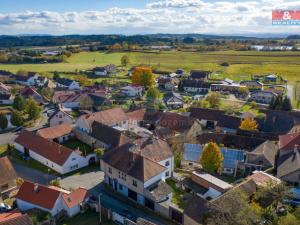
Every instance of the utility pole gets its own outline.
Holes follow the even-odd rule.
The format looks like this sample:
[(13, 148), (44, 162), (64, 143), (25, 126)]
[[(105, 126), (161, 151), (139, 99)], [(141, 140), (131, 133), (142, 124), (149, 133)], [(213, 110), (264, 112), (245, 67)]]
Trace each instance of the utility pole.
[(101, 207), (101, 194), (99, 194), (98, 197), (98, 204), (99, 218), (99, 224), (102, 224), (102, 220)]

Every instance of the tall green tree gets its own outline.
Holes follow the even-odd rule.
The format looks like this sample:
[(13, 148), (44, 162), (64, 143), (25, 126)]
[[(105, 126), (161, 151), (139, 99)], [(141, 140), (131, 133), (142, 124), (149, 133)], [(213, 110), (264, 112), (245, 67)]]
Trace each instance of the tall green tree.
[(25, 108), (26, 113), (28, 113), (30, 121), (31, 120), (36, 120), (40, 118), (42, 110), (42, 107), (38, 105), (38, 104), (33, 98), (29, 98), (26, 103), (26, 110)]
[(12, 105), (14, 109), (21, 111), (23, 111), (25, 109), (26, 103), (25, 98), (24, 100), (23, 96), (19, 95), (17, 95), (14, 100), (13, 105)]
[(219, 108), (220, 104), (220, 94), (216, 92), (211, 92), (206, 98), (206, 99), (209, 103), (211, 108)]
[(292, 106), (290, 98), (287, 96), (285, 96), (283, 100), (281, 109), (285, 111), (291, 111), (292, 110)]
[(204, 148), (200, 157), (200, 162), (203, 168), (207, 171), (211, 173), (220, 172), (222, 167), (223, 156), (217, 144), (213, 142), (208, 142), (210, 143), (206, 144)]
[(14, 110), (11, 117), (11, 121), (12, 125), (16, 126), (18, 127), (23, 125), (24, 124), (24, 120), (22, 116), (22, 113), (18, 111)]
[(127, 66), (130, 62), (130, 57), (127, 55), (123, 55), (121, 58), (121, 65), (123, 66)]
[(6, 129), (8, 125), (8, 121), (5, 115), (6, 114), (1, 113), (0, 116), (0, 128), (2, 129)]

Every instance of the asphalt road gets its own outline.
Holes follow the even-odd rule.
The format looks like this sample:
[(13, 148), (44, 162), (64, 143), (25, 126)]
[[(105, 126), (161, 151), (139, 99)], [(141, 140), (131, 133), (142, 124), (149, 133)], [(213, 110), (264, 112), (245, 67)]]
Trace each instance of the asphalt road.
[[(13, 143), (16, 138), (19, 134), (18, 132), (8, 132), (6, 133), (0, 134), (0, 146), (5, 145), (9, 143)], [(45, 126), (48, 122), (48, 117), (46, 113), (45, 112), (41, 115), (41, 119), (39, 124), (33, 127), (27, 128), (27, 130), (32, 131), (38, 130), (39, 129)]]
[(23, 165), (12, 162), (14, 168), (19, 177), (20, 177), (25, 180), (31, 181), (32, 182), (41, 184), (48, 185), (51, 180), (56, 179), (56, 177), (52, 175), (47, 174), (42, 172)]
[(67, 177), (60, 180), (61, 187), (67, 190), (76, 189), (80, 187), (84, 187), (88, 189), (90, 193), (95, 196), (101, 196), (101, 203), (105, 208), (109, 208), (116, 212), (120, 213), (125, 210), (129, 210), (136, 218), (140, 217), (146, 219), (155, 223), (159, 225), (163, 225), (164, 224), (159, 217), (149, 214), (143, 210), (137, 207), (132, 207), (133, 204), (129, 204), (129, 200), (121, 200), (114, 195), (116, 194), (106, 191), (103, 185), (104, 174), (101, 170), (92, 172), (80, 175), (76, 175)]

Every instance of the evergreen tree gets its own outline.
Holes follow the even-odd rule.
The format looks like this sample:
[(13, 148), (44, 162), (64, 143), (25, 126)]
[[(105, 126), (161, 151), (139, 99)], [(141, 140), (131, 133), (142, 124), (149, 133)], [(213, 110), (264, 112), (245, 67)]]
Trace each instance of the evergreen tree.
[(33, 98), (29, 98), (26, 103), (26, 111), (29, 115), (29, 119), (32, 120), (36, 120), (41, 117), (40, 116), (42, 111), (42, 109), (38, 104)]
[(24, 100), (23, 96), (19, 95), (17, 95), (14, 100), (13, 105), (12, 105), (14, 109), (21, 111), (23, 111), (25, 109), (26, 103), (25, 98)]
[(23, 125), (24, 124), (24, 120), (22, 116), (21, 112), (17, 111), (13, 111), (11, 119), (12, 126), (13, 125), (18, 127)]

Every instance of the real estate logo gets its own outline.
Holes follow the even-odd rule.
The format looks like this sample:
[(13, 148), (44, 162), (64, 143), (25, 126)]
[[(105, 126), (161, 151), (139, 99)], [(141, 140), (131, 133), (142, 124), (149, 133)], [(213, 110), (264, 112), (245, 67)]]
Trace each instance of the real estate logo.
[(300, 25), (300, 10), (273, 10), (272, 13), (272, 25), (287, 25), (291, 26), (296, 25)]

